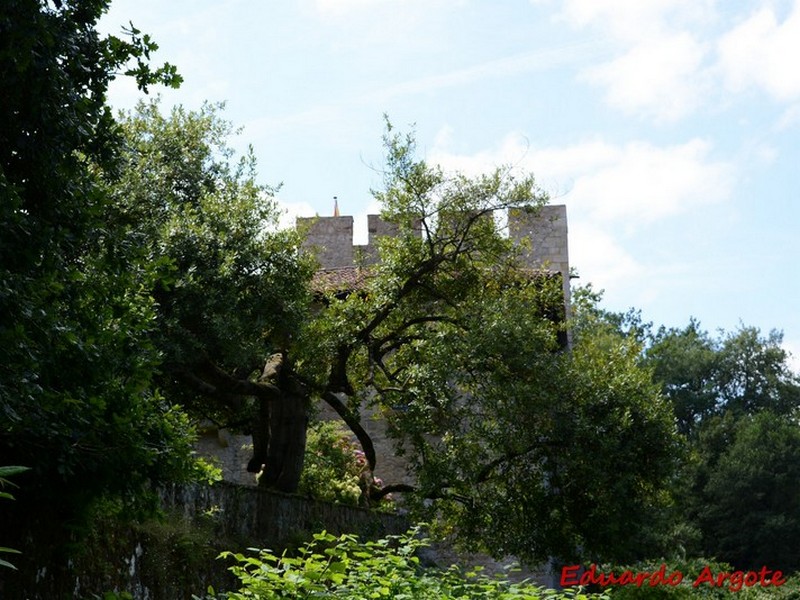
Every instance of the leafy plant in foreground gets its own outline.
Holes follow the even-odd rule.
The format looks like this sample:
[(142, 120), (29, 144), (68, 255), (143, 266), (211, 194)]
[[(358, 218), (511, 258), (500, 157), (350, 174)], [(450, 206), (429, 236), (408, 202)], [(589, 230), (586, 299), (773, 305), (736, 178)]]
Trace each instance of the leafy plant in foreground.
[(376, 541), (360, 542), (356, 536), (345, 534), (338, 537), (326, 532), (317, 534), (293, 556), (285, 552), (279, 556), (266, 549), (253, 556), (229, 552), (222, 553), (221, 558), (233, 558), (237, 563), (229, 569), (241, 580), (242, 587), (238, 591), (227, 593), (228, 600), (296, 598), (381, 598), (406, 599), (431, 598), (456, 600), (477, 598), (551, 600), (571, 598), (584, 600), (609, 598), (603, 594), (585, 594), (579, 588), (557, 592), (539, 587), (528, 581), (516, 583), (483, 575), (477, 569), (465, 572), (453, 565), (446, 571), (422, 568), (417, 551), (426, 546), (427, 541), (419, 536), (419, 528), (414, 528), (403, 535), (386, 537)]
[[(0, 468), (0, 488), (10, 485), (15, 485), (6, 478), (26, 471), (30, 468), (19, 466), (4, 466)], [(0, 559), (0, 567), (16, 569), (14, 565), (6, 560)], [(0, 553), (10, 553), (19, 554), (20, 551), (5, 547), (0, 547)], [(0, 491), (0, 498), (12, 500), (14, 499), (13, 495), (7, 492)]]

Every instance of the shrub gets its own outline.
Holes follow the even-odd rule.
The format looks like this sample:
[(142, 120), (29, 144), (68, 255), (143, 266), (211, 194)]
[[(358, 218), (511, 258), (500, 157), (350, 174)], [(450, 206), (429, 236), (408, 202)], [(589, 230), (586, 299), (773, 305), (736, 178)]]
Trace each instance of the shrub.
[(373, 483), (363, 452), (352, 442), (349, 435), (338, 422), (326, 421), (313, 424), (308, 431), (305, 464), (298, 491), (313, 498), (355, 506), (366, 504), (370, 485)]
[(268, 550), (258, 550), (255, 556), (225, 552), (220, 557), (235, 559), (236, 563), (230, 570), (239, 578), (242, 587), (236, 592), (229, 592), (225, 597), (229, 600), (268, 600), (290, 598), (394, 599), (398, 600), (435, 599), (453, 600), (485, 598), (505, 600), (517, 599), (544, 600), (570, 599), (593, 600), (609, 599), (606, 594), (587, 594), (578, 589), (557, 592), (541, 588), (529, 582), (512, 583), (504, 579), (486, 577), (475, 571), (465, 572), (454, 566), (445, 571), (422, 568), (415, 552), (428, 544), (416, 528), (401, 536), (391, 536), (375, 541), (361, 542), (353, 535), (334, 536), (325, 532), (316, 535), (293, 556), (283, 553), (280, 557)]

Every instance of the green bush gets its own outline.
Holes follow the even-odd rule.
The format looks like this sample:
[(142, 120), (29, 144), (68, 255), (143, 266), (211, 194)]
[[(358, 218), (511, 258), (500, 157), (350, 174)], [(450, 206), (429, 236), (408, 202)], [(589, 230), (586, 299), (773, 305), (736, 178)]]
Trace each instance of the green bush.
[(355, 447), (338, 424), (334, 422), (317, 422), (308, 429), (305, 464), (298, 491), (313, 498), (357, 506), (362, 493), (361, 479), (365, 470), (365, 462), (359, 462)]
[[(383, 482), (372, 477), (363, 451), (352, 441), (350, 433), (337, 421), (320, 421), (310, 426), (307, 435), (305, 463), (299, 486), (298, 492), (316, 499), (354, 506), (370, 506), (369, 493), (373, 486), (381, 486)], [(387, 495), (376, 508), (391, 507), (391, 495)]]
[(445, 571), (422, 568), (415, 553), (427, 544), (416, 528), (401, 536), (389, 536), (377, 541), (361, 542), (353, 535), (334, 536), (325, 532), (316, 535), (294, 555), (283, 554), (278, 556), (269, 550), (258, 550), (255, 556), (225, 552), (220, 557), (235, 559), (236, 563), (230, 570), (240, 579), (241, 588), (224, 596), (229, 600), (269, 600), (287, 598), (393, 599), (398, 600), (435, 599), (454, 600), (483, 598), (504, 600), (509, 599), (554, 600), (565, 599), (596, 600), (609, 599), (606, 594), (587, 594), (577, 588), (558, 592), (541, 588), (529, 582), (512, 583), (504, 579), (486, 577), (477, 571), (465, 572), (454, 566)]

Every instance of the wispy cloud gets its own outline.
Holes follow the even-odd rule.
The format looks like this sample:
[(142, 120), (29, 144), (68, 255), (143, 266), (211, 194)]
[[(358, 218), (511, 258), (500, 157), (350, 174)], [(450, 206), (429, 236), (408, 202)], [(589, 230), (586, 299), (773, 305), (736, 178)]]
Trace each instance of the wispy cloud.
[(570, 263), (576, 266), (582, 281), (590, 282), (599, 289), (626, 289), (630, 283), (641, 279), (646, 269), (608, 230), (591, 224), (585, 221), (572, 221), (570, 225)]
[(667, 270), (669, 281), (686, 280), (689, 276), (652, 248), (643, 256), (640, 248), (648, 246), (648, 236), (665, 227), (676, 227), (680, 217), (696, 213), (700, 208), (729, 200), (735, 181), (735, 170), (733, 164), (712, 158), (712, 144), (699, 138), (676, 144), (659, 146), (645, 140), (618, 144), (599, 138), (564, 146), (534, 147), (520, 134), (509, 134), (494, 147), (468, 155), (449, 152), (448, 147), (455, 132), (444, 131), (437, 138), (441, 145), (430, 153), (430, 161), (467, 174), (481, 173), (503, 164), (511, 164), (522, 170), (546, 175), (540, 183), (550, 192), (554, 202), (567, 204), (570, 224), (570, 263), (577, 267), (584, 281), (590, 281), (597, 287), (615, 291), (613, 301), (627, 303), (647, 303), (662, 292), (658, 287), (664, 283), (652, 274), (656, 269)]
[(772, 7), (765, 7), (756, 12), (721, 38), (718, 46), (720, 62), (728, 89), (737, 92), (752, 86), (763, 89), (778, 101), (796, 101), (800, 96), (800, 71), (797, 67), (797, 58), (800, 54), (800, 2), (795, 2), (791, 11), (784, 21), (779, 22)]
[(471, 84), (481, 81), (555, 68), (568, 64), (577, 63), (587, 57), (606, 54), (610, 48), (607, 43), (597, 39), (593, 39), (510, 56), (439, 74), (406, 81), (368, 93), (365, 99), (370, 102), (382, 102), (395, 97), (423, 93), (451, 87)]
[(692, 112), (701, 102), (703, 90), (708, 80), (702, 76), (703, 59), (707, 52), (707, 47), (686, 32), (669, 35), (662, 35), (636, 44), (627, 52), (614, 60), (582, 71), (582, 78), (606, 88), (606, 100), (610, 105), (630, 113), (639, 113), (665, 121), (674, 121)]
[(705, 40), (708, 25), (714, 21), (713, 1), (707, 0), (584, 0), (566, 0), (556, 19), (578, 29), (590, 29), (600, 33), (616, 43), (617, 53), (613, 59), (594, 61), (580, 71), (579, 78), (605, 89), (605, 99), (609, 105), (628, 113), (663, 121), (675, 121), (693, 112), (708, 97), (709, 81), (709, 58), (713, 44)]
[(616, 148), (612, 160), (592, 171), (579, 176), (569, 194), (570, 201), (601, 221), (617, 221), (625, 223), (651, 224), (661, 219), (687, 213), (698, 206), (723, 200), (729, 196), (734, 180), (733, 165), (708, 158), (712, 146), (706, 141), (695, 139), (680, 145), (660, 147), (644, 142), (632, 142)]
[(311, 217), (316, 215), (314, 208), (308, 202), (298, 202), (285, 199), (278, 195), (276, 199), (279, 211), (281, 211), (278, 224), (281, 229), (290, 229), (295, 227), (297, 217)]
[(713, 0), (565, 0), (558, 19), (566, 21), (577, 27), (598, 26), (615, 38), (630, 43), (643, 42), (690, 25), (707, 22), (714, 19)]
[(641, 140), (617, 145), (597, 139), (562, 147), (531, 148), (524, 136), (513, 134), (506, 137), (497, 147), (470, 155), (453, 154), (440, 147), (432, 151), (432, 161), (466, 173), (479, 173), (503, 164), (514, 164), (528, 171), (547, 174), (547, 180), (541, 182), (551, 193), (592, 219), (629, 224), (649, 224), (664, 218), (685, 213), (700, 205), (721, 201), (728, 197), (734, 182), (734, 165), (711, 159), (711, 143), (698, 138), (678, 145), (658, 146)]

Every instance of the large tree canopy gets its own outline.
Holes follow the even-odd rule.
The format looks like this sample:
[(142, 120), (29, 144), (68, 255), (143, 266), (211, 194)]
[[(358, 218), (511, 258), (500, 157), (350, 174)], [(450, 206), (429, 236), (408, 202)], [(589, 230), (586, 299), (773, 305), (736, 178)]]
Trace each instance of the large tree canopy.
[(377, 264), (363, 268), (355, 285), (345, 289), (312, 283), (313, 264), (301, 253), (296, 233), (275, 231), (271, 190), (256, 185), (250, 156), (233, 165), (225, 139), (231, 132), (212, 106), (195, 113), (177, 109), (165, 118), (151, 102), (124, 119), (126, 150), (121, 177), (110, 184), (127, 237), (162, 273), (152, 291), (159, 326), (148, 339), (163, 353), (162, 384), (167, 395), (197, 413), (254, 433), (253, 471), (264, 467), (259, 481), (265, 487), (294, 492), (302, 470), (307, 422), (317, 401), (329, 404), (362, 445), (370, 471), (381, 461), (362, 421), (365, 412), (382, 416), (415, 477), (416, 484), (375, 487), (368, 491), (373, 501), (392, 491), (405, 491), (408, 503), (470, 541), (480, 540), (490, 551), (540, 559), (556, 552), (565, 557), (584, 551), (602, 556), (629, 555), (636, 545), (632, 526), (659, 497), (661, 483), (673, 467), (671, 426), (666, 406), (635, 361), (638, 352), (599, 327), (589, 326), (573, 352), (563, 352), (564, 301), (560, 277), (524, 266), (519, 249), (505, 234), (494, 213), (509, 209), (535, 211), (545, 199), (529, 176), (516, 178), (506, 168), (475, 178), (448, 174), (415, 158), (413, 137), (386, 132), (387, 163), (383, 190), (376, 192), (384, 219), (395, 226), (398, 234), (381, 239)]
[(153, 484), (189, 477), (193, 470), (191, 451), (192, 429), (184, 413), (159, 394), (152, 379), (161, 356), (151, 341), (155, 315), (153, 301), (143, 284), (160, 276), (135, 249), (129, 247), (109, 219), (112, 202), (98, 178), (98, 168), (115, 173), (120, 146), (117, 127), (105, 102), (108, 82), (121, 71), (136, 76), (141, 88), (156, 83), (176, 84), (179, 80), (171, 66), (152, 71), (146, 61), (156, 45), (133, 29), (124, 37), (101, 37), (94, 26), (108, 4), (99, 0), (68, 1), (12, 0), (0, 4), (0, 322), (0, 462), (32, 467), (18, 478), (17, 502), (4, 506), (0, 516), (5, 541), (24, 551), (17, 564), (47, 564), (52, 574), (60, 564), (47, 553), (62, 549), (101, 499), (111, 500), (114, 506), (141, 508)]
[[(350, 421), (366, 404), (387, 419), (400, 451), (408, 458), (418, 482), (406, 495), (421, 513), (458, 535), (497, 554), (511, 552), (532, 560), (551, 556), (627, 556), (636, 551), (635, 527), (660, 500), (664, 480), (674, 469), (674, 440), (669, 408), (637, 361), (639, 348), (597, 324), (587, 324), (573, 352), (564, 352), (558, 342), (563, 323), (563, 295), (561, 278), (524, 266), (518, 249), (494, 218), (496, 210), (535, 210), (545, 199), (530, 176), (516, 178), (506, 168), (475, 178), (447, 174), (415, 158), (413, 138), (397, 135), (390, 129), (386, 136), (387, 160), (384, 188), (375, 195), (383, 206), (382, 217), (397, 226), (399, 234), (382, 240), (378, 263), (368, 271), (358, 289), (347, 295), (330, 293), (298, 342), (298, 366), (316, 391)], [(356, 427), (371, 463), (370, 440)], [(391, 485), (373, 495), (398, 488)]]
[(789, 366), (787, 351), (782, 346), (782, 334), (774, 329), (765, 336), (755, 327), (741, 326), (735, 331), (722, 333), (716, 338), (702, 330), (698, 321), (693, 320), (684, 328), (661, 328), (653, 335), (645, 354), (645, 362), (653, 367), (656, 379), (662, 383), (664, 392), (672, 401), (680, 431), (691, 435), (702, 422), (712, 416), (727, 413), (741, 416), (768, 409), (777, 414), (789, 414), (800, 405), (800, 379)]
[(790, 355), (782, 345), (782, 334), (774, 329), (765, 335), (756, 327), (741, 325), (733, 331), (708, 334), (694, 318), (683, 328), (660, 327), (654, 332), (637, 311), (617, 315), (598, 310), (594, 315), (618, 331), (644, 342), (640, 361), (650, 369), (672, 407), (675, 421), (683, 436), (686, 453), (674, 485), (675, 505), (657, 518), (673, 523), (672, 545), (692, 553), (715, 556), (743, 569), (758, 568), (765, 564), (786, 570), (798, 569), (800, 559), (794, 550), (800, 518), (796, 509), (800, 475), (794, 467), (799, 462), (797, 411), (800, 404), (800, 379), (790, 366)]
[[(705, 428), (697, 445), (701, 463), (696, 481), (697, 488), (691, 507), (703, 534), (703, 544), (705, 552), (744, 568), (758, 568), (764, 564), (790, 572), (800, 568), (800, 551), (796, 542), (800, 533), (800, 428), (795, 421), (782, 418), (769, 411), (761, 411), (755, 414), (743, 416), (736, 420), (717, 420)], [(716, 445), (724, 440), (723, 449)]]
[[(254, 434), (257, 458), (252, 461), (254, 472), (266, 464), (263, 484), (287, 491), (295, 491), (302, 466), (308, 407), (307, 393), (289, 365), (291, 357), (280, 368), (310, 310), (309, 281), (314, 268), (310, 259), (300, 253), (297, 232), (277, 229), (278, 212), (271, 188), (257, 184), (252, 152), (236, 160), (228, 143), (233, 128), (218, 115), (220, 107), (207, 105), (195, 113), (178, 107), (163, 117), (156, 102), (141, 104), (121, 121), (125, 144), (119, 177), (111, 177), (108, 186), (116, 208), (115, 219), (130, 247), (136, 247), (160, 273), (149, 291), (155, 299), (156, 323), (149, 340), (160, 350), (162, 361), (160, 384), (172, 401), (178, 401), (194, 415), (211, 419), (222, 426), (236, 426)], [(274, 367), (265, 373), (265, 361)]]
[(136, 494), (143, 482), (187, 469), (189, 424), (149, 386), (158, 355), (147, 339), (153, 316), (151, 299), (142, 290), (140, 276), (129, 271), (129, 253), (119, 253), (119, 239), (105, 221), (111, 203), (98, 184), (93, 165), (101, 164), (111, 173), (119, 145), (115, 124), (104, 101), (107, 83), (120, 69), (136, 74), (142, 87), (158, 81), (177, 82), (172, 67), (152, 72), (145, 62), (154, 45), (147, 37), (101, 38), (94, 28), (107, 3), (101, 1), (59, 2), (53, 7), (42, 1), (5, 1), (0, 9), (0, 80), (4, 98), (0, 106), (0, 320), (0, 452), (5, 460), (33, 467), (19, 495), (27, 501), (51, 496), (46, 490), (57, 489), (60, 500), (54, 512), (68, 515), (99, 495), (110, 493)]

